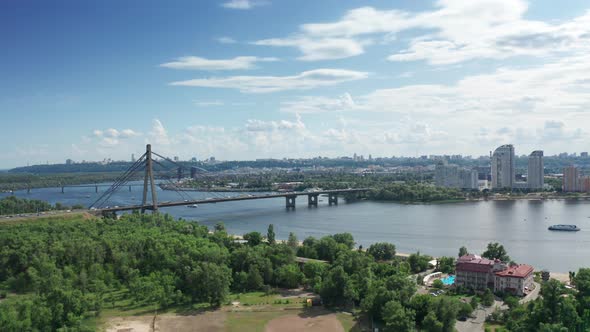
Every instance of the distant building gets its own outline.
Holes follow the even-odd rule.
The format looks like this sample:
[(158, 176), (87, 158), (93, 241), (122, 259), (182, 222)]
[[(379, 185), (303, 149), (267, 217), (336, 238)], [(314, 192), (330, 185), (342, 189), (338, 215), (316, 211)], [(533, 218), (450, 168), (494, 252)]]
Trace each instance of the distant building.
[(178, 156), (174, 156), (173, 159), (176, 163), (177, 162), (179, 161), (179, 157)]
[(590, 177), (586, 176), (582, 176), (584, 177), (580, 177), (578, 181), (578, 189), (580, 192), (584, 192), (589, 193), (590, 191)]
[(492, 155), (491, 166), (491, 172), (492, 188), (513, 188), (515, 180), (515, 154), (513, 145), (509, 144), (510, 145), (503, 145), (497, 148)]
[(533, 273), (534, 269), (532, 266), (525, 264), (521, 264), (517, 265), (509, 266), (504, 270), (495, 272), (494, 289), (495, 292), (499, 292), (510, 293), (514, 295), (521, 296), (525, 295), (525, 291), (532, 288), (533, 284)]
[(456, 165), (449, 164), (444, 160), (440, 160), (435, 167), (435, 185), (441, 187), (468, 189), (478, 189), (478, 170), (461, 168)]
[(66, 161), (66, 165), (70, 165), (73, 164), (73, 160), (71, 159), (67, 159)]
[(588, 158), (588, 152), (581, 152), (580, 155), (580, 157), (584, 158)]
[(136, 161), (135, 156), (134, 154), (131, 154), (131, 162), (135, 162)]
[(528, 188), (533, 189), (542, 189), (544, 185), (544, 170), (543, 155), (543, 151), (537, 150), (532, 152), (529, 156), (528, 161), (527, 186)]
[(575, 192), (579, 190), (578, 186), (579, 178), (579, 169), (574, 166), (568, 166), (563, 169), (563, 188), (562, 188), (564, 192)]

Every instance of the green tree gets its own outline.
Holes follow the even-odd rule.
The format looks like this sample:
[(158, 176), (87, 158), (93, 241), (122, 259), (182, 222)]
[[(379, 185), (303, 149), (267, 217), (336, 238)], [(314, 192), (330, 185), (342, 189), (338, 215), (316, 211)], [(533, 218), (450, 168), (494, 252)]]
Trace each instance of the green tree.
[(382, 316), (385, 323), (385, 331), (400, 332), (414, 331), (415, 321), (415, 316), (414, 312), (410, 309), (404, 307), (400, 302), (394, 300), (386, 303), (382, 310)]
[(481, 256), (490, 259), (498, 259), (504, 262), (508, 262), (510, 261), (510, 257), (508, 256), (506, 251), (502, 244), (493, 242), (495, 243), (489, 243), (487, 246), (487, 250)]
[(298, 266), (294, 264), (286, 265), (279, 268), (276, 272), (276, 276), (277, 284), (282, 287), (289, 288), (295, 288), (299, 286), (303, 279), (303, 273), (299, 270)]
[(348, 247), (349, 250), (353, 249), (355, 244), (353, 236), (349, 233), (337, 233), (339, 234), (335, 234), (332, 236), (334, 240), (338, 243), (343, 244)]
[(192, 297), (193, 301), (205, 301), (214, 306), (218, 306), (222, 304), (229, 293), (229, 288), (231, 281), (230, 269), (226, 266), (207, 262), (201, 262), (188, 276), (188, 290)]
[(425, 317), (422, 322), (421, 325), (422, 326), (424, 331), (433, 332), (443, 332), (443, 323), (438, 320), (436, 315), (434, 311), (430, 311)]
[(493, 294), (489, 288), (487, 288), (482, 296), (482, 304), (485, 306), (489, 307), (493, 305), (495, 299)]
[(226, 228), (223, 222), (219, 222), (215, 224), (214, 229), (215, 232), (226, 232)]
[(444, 288), (444, 284), (443, 283), (440, 279), (437, 279), (433, 281), (432, 286), (432, 287), (436, 289), (440, 289)]
[(384, 260), (391, 260), (395, 257), (396, 251), (395, 245), (388, 243), (375, 243), (370, 246), (367, 252), (371, 255), (377, 260), (383, 261)]
[(251, 265), (248, 272), (246, 281), (247, 287), (250, 290), (259, 290), (263, 287), (264, 283), (264, 281), (259, 271), (255, 265)]
[(276, 243), (275, 238), (274, 226), (273, 224), (269, 224), (267, 232), (267, 238), (268, 242), (270, 245), (274, 245)]
[(462, 257), (463, 256), (468, 255), (468, 251), (466, 247), (464, 246), (462, 246), (459, 250), (458, 257)]
[(296, 235), (292, 232), (290, 232), (289, 235), (287, 243), (287, 245), (295, 251), (296, 251), (299, 246), (299, 243)]
[(257, 232), (251, 232), (243, 235), (243, 239), (247, 241), (250, 246), (256, 246), (263, 242), (262, 241), (263, 237), (262, 237), (261, 233)]
[(450, 273), (454, 273), (455, 269), (455, 258), (453, 257), (440, 257), (438, 260), (438, 267), (441, 272), (449, 274)]

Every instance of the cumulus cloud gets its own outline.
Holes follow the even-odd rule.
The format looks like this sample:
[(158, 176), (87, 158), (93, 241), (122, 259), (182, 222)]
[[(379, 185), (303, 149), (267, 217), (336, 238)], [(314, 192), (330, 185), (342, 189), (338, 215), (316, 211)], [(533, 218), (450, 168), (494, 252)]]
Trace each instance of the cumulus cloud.
[(236, 76), (221, 78), (214, 77), (173, 82), (169, 84), (176, 86), (184, 86), (237, 89), (246, 93), (264, 93), (288, 90), (294, 90), (309, 89), (317, 87), (334, 85), (350, 81), (364, 79), (368, 77), (368, 73), (350, 70), (340, 69), (315, 69), (291, 76)]
[(433, 65), (451, 64), (479, 58), (503, 59), (519, 55), (539, 56), (564, 52), (586, 52), (590, 50), (590, 12), (571, 20), (559, 23), (551, 23), (523, 18), (528, 10), (528, 3), (523, 0), (486, 0), (480, 1), (438, 0), (433, 10), (421, 12), (410, 12), (398, 10), (381, 10), (370, 7), (363, 7), (350, 10), (341, 18), (335, 22), (302, 24), (299, 31), (288, 37), (259, 40), (255, 44), (259, 45), (293, 47), (298, 48), (303, 55), (298, 59), (307, 61), (343, 58), (362, 54), (366, 45), (370, 44), (368, 37), (379, 36), (386, 42), (396, 40), (395, 35), (403, 31), (412, 30), (417, 31), (416, 36), (410, 39), (408, 47), (388, 56), (389, 61), (408, 61), (425, 60)]
[(280, 109), (282, 112), (302, 114), (309, 113), (318, 113), (340, 111), (346, 111), (355, 109), (355, 103), (352, 97), (349, 93), (345, 93), (336, 98), (332, 98), (320, 96), (305, 96), (293, 101), (285, 101), (281, 103)]
[(118, 130), (114, 128), (107, 128), (109, 129), (101, 130), (97, 129), (93, 131), (93, 136), (99, 140), (99, 144), (103, 147), (113, 147), (119, 145), (121, 140), (129, 139), (135, 137), (140, 136), (141, 134), (131, 129), (126, 129)]
[(194, 56), (187, 56), (185, 57), (181, 57), (174, 61), (161, 64), (160, 66), (163, 67), (175, 69), (202, 70), (230, 70), (249, 69), (253, 68), (257, 62), (265, 62), (278, 61), (278, 58), (268, 57), (244, 56), (240, 56), (230, 59), (210, 59)]

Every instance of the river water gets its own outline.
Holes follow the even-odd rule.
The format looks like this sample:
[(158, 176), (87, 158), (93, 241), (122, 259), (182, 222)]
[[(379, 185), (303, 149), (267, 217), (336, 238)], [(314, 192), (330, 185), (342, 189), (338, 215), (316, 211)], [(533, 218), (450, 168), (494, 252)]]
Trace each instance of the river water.
[[(289, 232), (294, 232), (301, 241), (308, 236), (318, 237), (341, 232), (351, 232), (357, 243), (365, 247), (375, 242), (390, 242), (395, 244), (398, 252), (412, 253), (417, 251), (436, 256), (456, 256), (460, 247), (464, 245), (471, 252), (482, 254), (488, 242), (495, 241), (502, 243), (513, 260), (556, 272), (565, 272), (583, 267), (590, 267), (590, 202), (557, 200), (541, 201), (490, 201), (443, 204), (405, 204), (365, 201), (346, 203), (341, 198), (338, 206), (328, 206), (328, 197), (321, 197), (318, 208), (307, 208), (307, 197), (302, 196), (297, 199), (297, 209), (286, 211), (284, 198), (277, 198), (209, 204), (201, 204), (197, 209), (183, 206), (160, 209), (174, 216), (197, 221), (209, 227), (222, 220), (230, 233), (238, 235), (255, 230), (265, 234), (269, 224), (273, 224), (278, 239), (287, 239)], [(61, 188), (34, 189), (28, 194), (24, 191), (14, 192), (16, 196), (69, 205), (79, 204), (90, 205), (106, 188), (99, 188), (99, 194), (93, 188), (65, 188), (65, 193), (61, 194)], [(133, 186), (131, 192), (125, 187), (113, 195), (109, 202), (111, 206), (137, 205), (141, 200), (141, 188)], [(562, 232), (548, 231), (547, 226), (561, 223), (578, 225), (582, 230), (578, 232)], [(200, 199), (211, 197), (240, 195), (244, 193), (224, 193), (186, 192), (191, 198)], [(159, 202), (181, 200), (177, 193), (158, 189)]]

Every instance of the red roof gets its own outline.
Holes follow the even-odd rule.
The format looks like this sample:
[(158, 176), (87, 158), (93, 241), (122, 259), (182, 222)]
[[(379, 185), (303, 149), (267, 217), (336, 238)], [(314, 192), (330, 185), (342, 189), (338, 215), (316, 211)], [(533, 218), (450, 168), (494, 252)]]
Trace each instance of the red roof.
[(456, 271), (479, 272), (483, 273), (487, 273), (491, 272), (495, 262), (494, 260), (487, 259), (473, 254), (469, 254), (461, 257), (457, 260)]
[(502, 271), (496, 272), (495, 275), (501, 277), (508, 277), (523, 278), (527, 277), (531, 274), (533, 273), (534, 269), (532, 266), (525, 264), (521, 264), (519, 265), (509, 266), (508, 268)]

